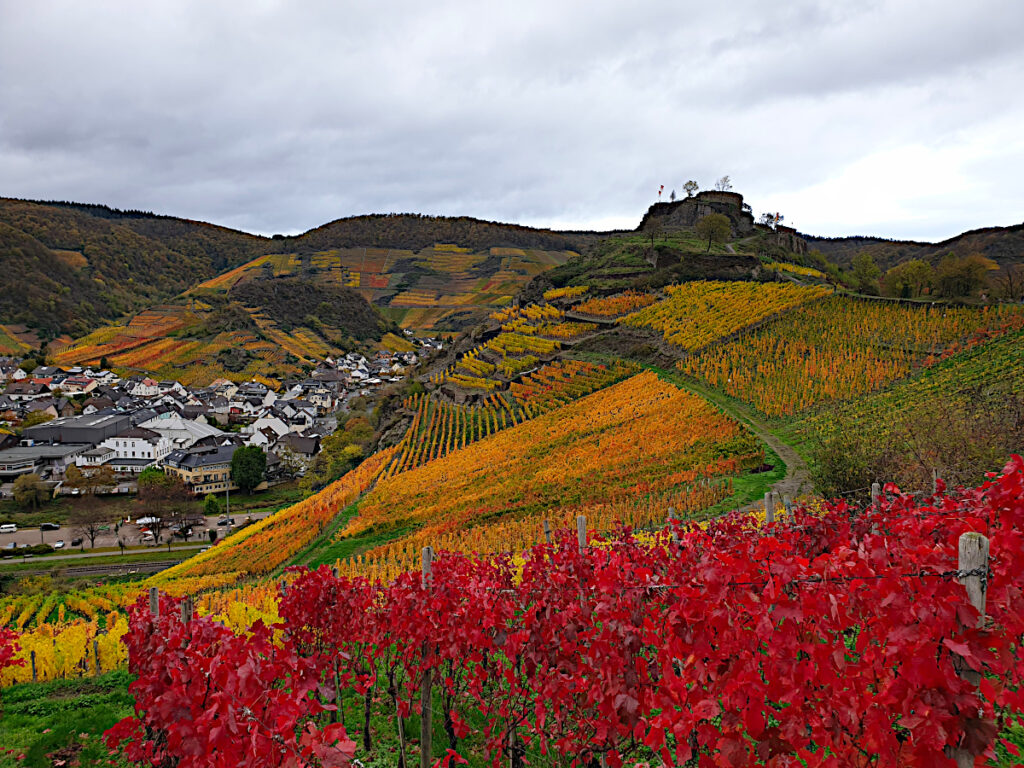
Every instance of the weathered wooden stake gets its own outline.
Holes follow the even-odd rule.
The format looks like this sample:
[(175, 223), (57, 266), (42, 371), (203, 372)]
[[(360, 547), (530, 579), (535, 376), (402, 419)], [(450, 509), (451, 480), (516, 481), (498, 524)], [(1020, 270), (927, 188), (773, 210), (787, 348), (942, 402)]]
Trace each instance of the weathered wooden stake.
[(790, 522), (795, 522), (795, 517), (794, 508), (791, 499), (789, 495), (785, 495), (783, 498), (783, 503), (785, 510), (787, 518)]
[(102, 671), (101, 666), (100, 659), (98, 651), (98, 641), (95, 637), (92, 642), (94, 657), (96, 673), (98, 674)]
[(287, 583), (283, 578), (280, 582), (280, 591), (282, 595), (286, 593), (287, 591)]
[(30, 654), (31, 669), (32, 677), (32, 681), (37, 683), (36, 651), (31, 649)]
[(149, 604), (150, 612), (153, 617), (159, 616), (158, 587), (151, 587), (149, 593)]
[(774, 522), (775, 516), (774, 500), (771, 491), (765, 493), (764, 497), (765, 509), (765, 520), (766, 524), (770, 524)]
[(932, 468), (932, 494), (933, 496), (937, 493), (938, 489), (938, 472), (937, 468)]
[[(986, 597), (988, 582), (990, 543), (988, 538), (976, 532), (965, 532), (959, 537), (958, 581), (964, 586), (970, 603), (979, 611), (977, 627), (983, 627), (985, 623)], [(977, 687), (980, 682), (980, 673), (970, 668), (960, 656), (954, 654), (954, 665), (961, 677)], [(952, 756), (959, 768), (968, 768), (975, 765), (975, 756), (962, 747), (952, 749)]]
[(339, 571), (338, 567), (334, 566), (336, 567), (332, 567), (332, 574), (333, 578), (338, 579), (339, 577)]
[[(421, 686), (421, 723), (420, 746), (420, 768), (430, 768), (432, 763), (432, 670), (428, 668), (423, 671)], [(432, 548), (428, 546), (422, 549), (422, 576), (424, 588), (429, 590), (433, 584), (432, 563), (434, 553)], [(423, 647), (423, 657), (426, 658), (429, 648), (425, 640)]]
[[(984, 626), (987, 588), (987, 575), (989, 567), (990, 543), (988, 538), (978, 532), (966, 532), (959, 537), (959, 558), (958, 569), (962, 573), (958, 580), (965, 588), (970, 602), (979, 612), (978, 627)], [(978, 575), (962, 575), (974, 571)]]
[(192, 606), (192, 601), (191, 597), (186, 596), (181, 603), (181, 620), (183, 624), (187, 624), (191, 619), (193, 611)]
[(582, 553), (586, 551), (587, 523), (586, 516), (580, 514), (577, 518), (577, 534), (579, 551)]
[(548, 545), (552, 544), (552, 539), (550, 526), (548, 520), (544, 519), (542, 523), (545, 540)]
[(881, 491), (880, 488), (880, 484), (877, 482), (873, 482), (871, 485), (871, 506), (878, 506)]
[(671, 533), (672, 540), (674, 544), (678, 544), (678, 537), (675, 525), (677, 519), (676, 515), (676, 511), (674, 507), (670, 506), (668, 509), (668, 523)]

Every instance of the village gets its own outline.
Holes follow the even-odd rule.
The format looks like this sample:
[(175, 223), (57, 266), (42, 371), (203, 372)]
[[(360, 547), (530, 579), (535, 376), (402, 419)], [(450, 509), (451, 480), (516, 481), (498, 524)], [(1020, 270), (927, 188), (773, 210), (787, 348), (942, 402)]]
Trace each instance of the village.
[(158, 380), (142, 375), (122, 377), (113, 371), (77, 366), (66, 369), (10, 358), (0, 358), (0, 478), (0, 499), (14, 499), (18, 485), (36, 484), (49, 497), (90, 493), (105, 496), (137, 494), (139, 475), (154, 468), (180, 479), (190, 494), (199, 497), (238, 490), (229, 470), (234, 453), (242, 447), (258, 447), (266, 456), (266, 471), (256, 491), (302, 476), (321, 450), (322, 441), (336, 430), (339, 419), (356, 407), (368, 410), (387, 388), (400, 385), (421, 356), (442, 348), (442, 342), (433, 338), (422, 339), (406, 335), (417, 351), (405, 352), (378, 351), (369, 358), (357, 352), (321, 361), (304, 379), (284, 382), (277, 392), (260, 382), (234, 382), (220, 378), (203, 387), (190, 387), (173, 380)]

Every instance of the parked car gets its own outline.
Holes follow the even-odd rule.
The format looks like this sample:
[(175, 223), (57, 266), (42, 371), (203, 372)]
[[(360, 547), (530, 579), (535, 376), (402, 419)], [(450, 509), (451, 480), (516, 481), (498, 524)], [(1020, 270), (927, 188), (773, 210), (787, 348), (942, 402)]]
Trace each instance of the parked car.
[(70, 545), (71, 547), (81, 546), (83, 543), (83, 537), (76, 537), (71, 540)]
[(60, 529), (60, 524), (53, 522), (47, 522), (40, 524), (40, 530), (45, 531), (54, 531)]
[(17, 525), (12, 523), (0, 525), (0, 534), (14, 533), (17, 532)]
[(59, 540), (52, 545), (54, 549), (60, 549), (64, 548), (65, 544), (64, 540)]
[(12, 550), (16, 548), (17, 546), (15, 542), (8, 542), (8, 543), (4, 545), (3, 549), (8, 550)]
[(217, 526), (235, 525), (235, 521), (234, 518), (223, 518), (218, 521)]

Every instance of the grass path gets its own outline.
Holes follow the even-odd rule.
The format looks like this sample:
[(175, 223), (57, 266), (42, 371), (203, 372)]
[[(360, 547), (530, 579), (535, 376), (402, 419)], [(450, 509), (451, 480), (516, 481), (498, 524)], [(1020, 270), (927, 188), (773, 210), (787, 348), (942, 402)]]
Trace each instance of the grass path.
[(792, 446), (785, 442), (774, 432), (765, 420), (748, 407), (715, 390), (673, 373), (665, 372), (678, 385), (713, 402), (729, 415), (746, 426), (771, 448), (786, 466), (786, 474), (783, 479), (773, 484), (772, 488), (782, 496), (788, 495), (794, 499), (800, 494), (813, 492), (814, 488), (806, 462)]

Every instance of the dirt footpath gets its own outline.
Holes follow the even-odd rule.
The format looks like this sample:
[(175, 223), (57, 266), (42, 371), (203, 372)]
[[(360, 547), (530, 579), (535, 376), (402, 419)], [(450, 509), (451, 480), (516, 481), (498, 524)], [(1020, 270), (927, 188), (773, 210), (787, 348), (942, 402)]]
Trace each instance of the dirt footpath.
[[(785, 464), (787, 468), (786, 476), (771, 487), (782, 497), (787, 495), (794, 499), (801, 494), (813, 492), (814, 488), (806, 462), (792, 447), (782, 441), (752, 409), (729, 399), (716, 391), (686, 382), (680, 384), (714, 403), (731, 416), (746, 426), (774, 451)], [(755, 502), (742, 509), (750, 509), (764, 502)]]

